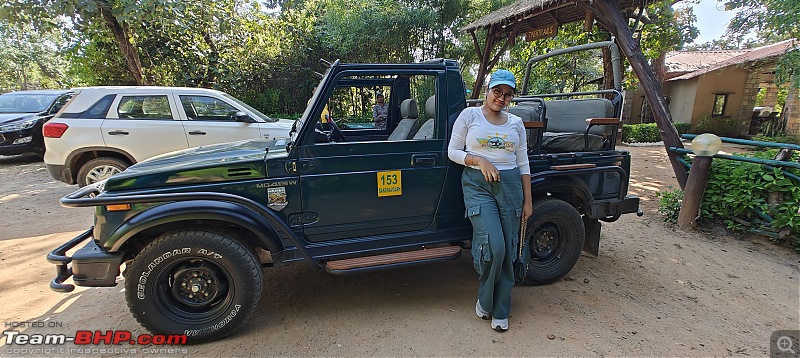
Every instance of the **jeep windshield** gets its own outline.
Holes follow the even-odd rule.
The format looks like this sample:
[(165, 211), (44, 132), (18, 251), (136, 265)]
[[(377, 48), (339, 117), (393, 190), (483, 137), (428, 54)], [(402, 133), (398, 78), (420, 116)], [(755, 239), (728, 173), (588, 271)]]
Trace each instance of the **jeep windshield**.
[(328, 67), (326, 71), (323, 75), (312, 96), (309, 100), (306, 108), (302, 115), (295, 123), (295, 125), (290, 133), (290, 144), (296, 140), (297, 135), (300, 128), (303, 128), (304, 124), (310, 113), (312, 108), (312, 104), (316, 103), (317, 98), (320, 94), (320, 92), (323, 88), (323, 84), (329, 80), (329, 76), (331, 72), (331, 69), (339, 65), (340, 61), (337, 59)]
[(0, 95), (0, 113), (38, 113), (46, 110), (58, 95), (56, 94), (16, 94), (11, 93)]

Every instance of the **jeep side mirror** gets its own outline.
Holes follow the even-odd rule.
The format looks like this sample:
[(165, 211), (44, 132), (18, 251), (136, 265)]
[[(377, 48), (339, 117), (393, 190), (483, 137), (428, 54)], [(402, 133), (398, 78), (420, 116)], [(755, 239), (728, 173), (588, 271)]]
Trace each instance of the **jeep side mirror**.
[(255, 122), (251, 117), (244, 112), (240, 111), (234, 115), (234, 119), (236, 122), (253, 123)]

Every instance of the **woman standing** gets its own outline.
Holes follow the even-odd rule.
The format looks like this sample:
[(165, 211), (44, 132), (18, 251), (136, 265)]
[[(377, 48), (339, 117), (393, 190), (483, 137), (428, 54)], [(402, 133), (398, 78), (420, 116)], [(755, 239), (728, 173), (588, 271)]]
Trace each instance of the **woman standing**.
[(491, 328), (498, 331), (508, 330), (508, 318), (511, 307), (511, 292), (515, 282), (513, 269), (521, 219), (529, 217), (533, 213), (530, 182), (530, 174), (525, 129), (520, 118), (504, 110), (513, 98), (516, 86), (514, 74), (506, 70), (498, 70), (491, 74), (485, 101), (482, 107), (468, 107), (461, 112), (455, 122), (448, 150), (449, 159), (465, 166), (461, 179), (468, 216), (473, 226), (472, 253), (475, 268), (479, 275), (478, 299), (476, 303), (476, 314), (483, 319), (491, 319)]

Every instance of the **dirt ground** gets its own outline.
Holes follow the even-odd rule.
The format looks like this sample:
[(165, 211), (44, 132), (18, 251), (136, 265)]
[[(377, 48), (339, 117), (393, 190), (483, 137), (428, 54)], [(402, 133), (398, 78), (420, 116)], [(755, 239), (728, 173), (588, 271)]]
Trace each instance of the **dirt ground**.
[[(644, 216), (626, 215), (614, 224), (604, 223), (599, 258), (584, 254), (569, 276), (553, 285), (537, 287), (516, 286), (509, 332), (497, 333), (473, 313), (478, 281), (467, 252), (458, 260), (434, 265), (339, 277), (298, 265), (265, 269), (264, 294), (258, 307), (241, 329), (224, 340), (188, 347), (122, 346), (23, 346), (0, 343), (0, 356), (121, 356), (157, 355), (240, 356), (768, 356), (770, 334), (777, 329), (800, 329), (799, 254), (760, 238), (736, 238), (716, 229), (709, 233), (684, 232), (665, 225), (658, 214), (656, 192), (677, 185), (662, 147), (625, 147), (633, 153), (631, 193), (641, 196)], [(43, 164), (27, 157), (0, 157), (0, 221), (0, 319), (8, 331), (10, 322), (34, 321), (46, 327), (21, 328), (24, 333), (61, 333), (71, 337), (78, 330), (131, 330), (134, 334), (145, 333), (126, 308), (122, 284), (114, 288), (78, 289), (69, 295), (49, 291), (48, 282), (55, 276), (54, 266), (44, 261), (47, 252), (91, 225), (92, 209), (70, 209), (59, 207), (57, 199), (77, 188), (52, 180)]]

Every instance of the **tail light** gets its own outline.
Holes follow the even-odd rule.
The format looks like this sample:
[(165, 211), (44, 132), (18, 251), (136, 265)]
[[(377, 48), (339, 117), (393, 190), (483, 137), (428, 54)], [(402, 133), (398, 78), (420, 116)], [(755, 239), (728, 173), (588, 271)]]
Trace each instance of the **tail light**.
[(60, 138), (66, 131), (69, 127), (67, 124), (55, 122), (47, 122), (43, 127), (43, 136), (49, 138)]

